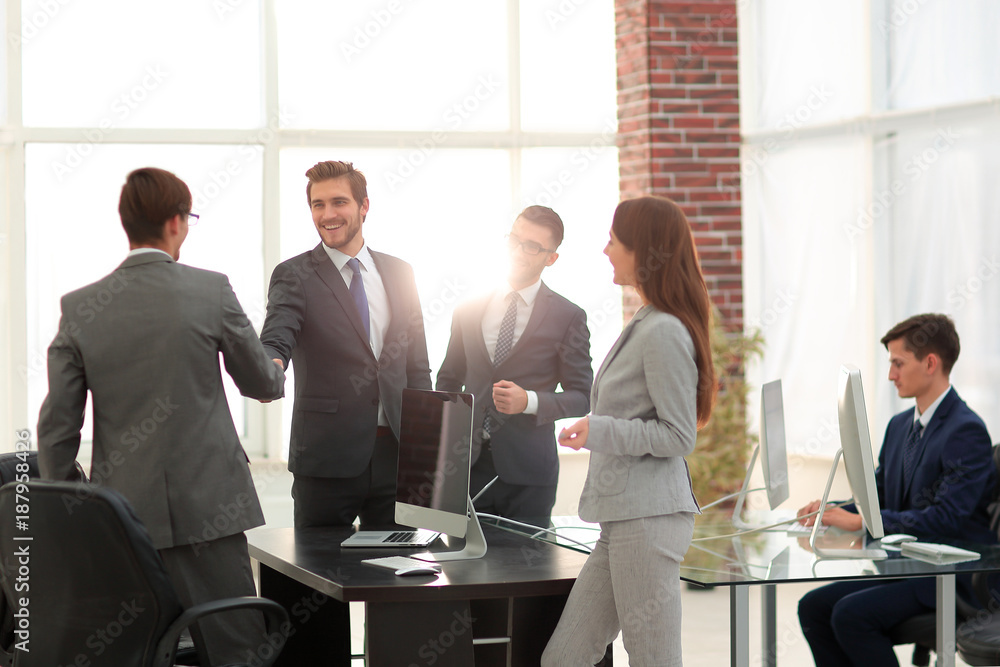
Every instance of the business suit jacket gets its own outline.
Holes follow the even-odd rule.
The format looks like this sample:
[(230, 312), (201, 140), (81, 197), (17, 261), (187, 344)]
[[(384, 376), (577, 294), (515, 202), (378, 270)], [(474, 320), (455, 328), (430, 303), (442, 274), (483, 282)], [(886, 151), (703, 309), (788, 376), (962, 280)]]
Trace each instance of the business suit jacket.
[(221, 351), (228, 372), (244, 396), (269, 400), (281, 396), (284, 374), (265, 353), (225, 275), (178, 264), (162, 252), (131, 255), (113, 273), (93, 284), (63, 296), (59, 332), (48, 349), (49, 392), (40, 412), (38, 432), (40, 470), (46, 479), (70, 478), (79, 446), (88, 389), (93, 401), (93, 448), (92, 481), (117, 489), (127, 498), (150, 533), (155, 547), (161, 549), (225, 537), (265, 523), (223, 388), (219, 357)]
[[(488, 412), (499, 425), (490, 432), (494, 464), (501, 481), (520, 485), (555, 485), (558, 480), (558, 459), (553, 424), (555, 420), (586, 414), (589, 408), (589, 394), (593, 377), (586, 315), (583, 310), (542, 283), (525, 329), (502, 363), (494, 368), (482, 334), (482, 319), (493, 294), (462, 305), (454, 312), (450, 340), (445, 359), (437, 377), (437, 390), (464, 391), (474, 394), (473, 463), (478, 457), (483, 434), (482, 427), (485, 416)], [(492, 398), (492, 385), (501, 380), (511, 381), (525, 389), (535, 391), (538, 399), (537, 414), (508, 415), (497, 411)]]
[(914, 418), (914, 407), (896, 415), (888, 423), (876, 473), (876, 481), (885, 533), (908, 533), (921, 538), (952, 538), (991, 543), (997, 539), (990, 529), (987, 505), (991, 500), (996, 482), (991, 441), (984, 423), (966, 404), (952, 387), (939, 404), (919, 441), (914, 473), (910, 485), (905, 485), (902, 473), (904, 446)]
[(267, 313), (260, 340), (272, 356), (294, 364), (295, 390), (290, 442), (289, 471), (312, 477), (341, 478), (355, 477), (364, 471), (372, 457), (378, 422), (378, 407), (380, 399), (390, 426), (398, 440), (403, 387), (431, 389), (422, 314), (411, 267), (401, 259), (369, 250), (386, 290), (391, 316), (380, 357), (376, 360), (356, 307), (345, 281), (321, 245), (278, 265), (272, 274), (268, 296)]
[(592, 409), (586, 446), (591, 452), (588, 473), (580, 501), (579, 514), (582, 519), (593, 522), (623, 520), (681, 512), (701, 513), (694, 496), (685, 456), (693, 451), (697, 432), (697, 371), (694, 346), (686, 327), (676, 317), (646, 305), (636, 313), (608, 354), (596, 376), (591, 396)]

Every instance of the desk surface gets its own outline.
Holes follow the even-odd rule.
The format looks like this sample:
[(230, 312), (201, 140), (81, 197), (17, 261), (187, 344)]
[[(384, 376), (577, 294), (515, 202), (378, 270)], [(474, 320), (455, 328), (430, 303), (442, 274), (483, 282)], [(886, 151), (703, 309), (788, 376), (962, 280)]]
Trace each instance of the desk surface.
[[(886, 560), (872, 560), (861, 557), (861, 537), (831, 529), (819, 538), (819, 547), (831, 549), (858, 548), (860, 557), (853, 559), (821, 558), (810, 551), (808, 537), (790, 535), (783, 529), (749, 532), (739, 536), (732, 535), (741, 531), (733, 526), (729, 513), (725, 511), (708, 511), (696, 517), (694, 539), (681, 565), (681, 580), (705, 586), (728, 586), (741, 584), (801, 582), (859, 578), (894, 578), (995, 570), (1000, 570), (1000, 547), (952, 541), (948, 543), (982, 554), (979, 560), (948, 564), (934, 564), (902, 556), (898, 551), (890, 553)], [(599, 526), (582, 522), (576, 517), (552, 517), (560, 535), (592, 546), (599, 535)], [(561, 539), (545, 537), (558, 542), (559, 546), (568, 550), (584, 551), (580, 545)], [(777, 519), (773, 513), (761, 513), (761, 524)], [(530, 529), (504, 525), (505, 529), (512, 531), (535, 532)]]
[[(323, 528), (300, 529), (286, 528), (258, 528), (247, 532), (250, 556), (278, 572), (340, 601), (413, 601), (471, 599), (518, 596), (567, 595), (586, 558), (586, 554), (533, 540), (523, 535), (484, 526), (488, 550), (484, 558), (473, 560), (444, 562), (439, 576), (399, 577), (390, 570), (362, 563), (363, 559), (394, 555), (413, 555), (421, 550), (340, 548), (340, 542), (351, 533), (351, 529)], [(428, 551), (444, 551), (450, 549), (438, 540)]]
[(934, 564), (903, 556), (897, 551), (887, 551), (888, 558), (881, 560), (867, 559), (860, 555), (863, 539), (855, 534), (830, 529), (816, 539), (819, 547), (830, 549), (859, 549), (858, 559), (824, 558), (811, 553), (808, 536), (790, 535), (784, 530), (760, 531), (732, 537), (732, 533), (738, 532), (727, 517), (707, 512), (696, 521), (695, 539), (685, 556), (681, 569), (681, 578), (687, 581), (708, 586), (722, 586), (750, 583), (775, 583), (835, 580), (849, 578), (896, 578), (994, 570), (1000, 569), (1000, 546), (948, 541), (952, 545), (977, 552), (982, 556), (974, 561)]

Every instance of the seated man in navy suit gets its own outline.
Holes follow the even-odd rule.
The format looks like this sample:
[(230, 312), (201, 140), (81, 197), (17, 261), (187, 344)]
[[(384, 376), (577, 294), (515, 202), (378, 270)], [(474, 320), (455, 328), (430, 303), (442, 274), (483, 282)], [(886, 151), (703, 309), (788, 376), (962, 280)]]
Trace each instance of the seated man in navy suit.
[[(901, 398), (915, 398), (916, 406), (894, 416), (888, 424), (875, 475), (885, 534), (906, 533), (927, 541), (958, 539), (987, 543), (997, 540), (989, 526), (988, 506), (996, 484), (990, 437), (981, 418), (967, 406), (950, 384), (949, 375), (960, 351), (959, 337), (950, 318), (937, 314), (921, 314), (895, 325), (881, 340), (889, 352), (889, 379), (894, 383)], [(799, 620), (817, 666), (850, 665), (881, 666), (898, 664), (889, 635), (890, 629), (907, 618), (935, 610), (935, 580), (931, 578), (879, 581), (843, 581), (818, 588), (805, 595), (799, 603)], [(847, 507), (826, 509), (822, 522), (847, 530), (861, 530), (861, 516)], [(957, 594), (972, 600), (970, 575), (956, 577)], [(818, 500), (799, 510), (799, 516), (818, 510)]]

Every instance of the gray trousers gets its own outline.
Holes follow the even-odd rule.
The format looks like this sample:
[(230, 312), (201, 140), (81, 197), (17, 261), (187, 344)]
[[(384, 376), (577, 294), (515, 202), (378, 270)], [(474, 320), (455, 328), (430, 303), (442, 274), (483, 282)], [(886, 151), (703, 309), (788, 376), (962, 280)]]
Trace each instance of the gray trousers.
[(608, 646), (621, 631), (631, 667), (672, 667), (682, 665), (679, 565), (691, 541), (694, 523), (692, 514), (687, 512), (667, 515), (601, 523), (601, 535), (573, 587), (562, 615), (542, 657), (541, 667), (591, 667), (602, 659)]
[[(241, 533), (198, 544), (177, 546), (158, 551), (184, 609), (198, 604), (225, 598), (257, 595), (252, 573), (245, 534)], [(249, 656), (261, 649), (267, 650), (263, 617), (259, 611), (238, 611), (211, 615), (198, 622), (198, 627), (192, 629), (192, 635), (206, 647), (213, 665), (244, 664), (249, 661)]]

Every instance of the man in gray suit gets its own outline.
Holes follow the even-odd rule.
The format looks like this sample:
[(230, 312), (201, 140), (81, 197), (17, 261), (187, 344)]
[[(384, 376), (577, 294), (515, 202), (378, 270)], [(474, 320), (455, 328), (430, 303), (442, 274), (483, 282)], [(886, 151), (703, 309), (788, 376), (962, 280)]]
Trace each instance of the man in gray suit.
[[(43, 478), (61, 481), (71, 477), (80, 443), (88, 390), (91, 394), (93, 414), (93, 457), (91, 481), (120, 491), (132, 505), (148, 531), (184, 606), (222, 598), (256, 594), (244, 532), (265, 522), (223, 388), (219, 355), (242, 394), (251, 398), (272, 399), (283, 395), (283, 369), (266, 354), (225, 275), (177, 263), (188, 229), (192, 199), (188, 186), (171, 172), (148, 167), (130, 173), (122, 189), (119, 211), (131, 250), (125, 261), (107, 277), (63, 297), (59, 331), (48, 351), (49, 392), (41, 410), (38, 427), (39, 462)], [(212, 664), (244, 662), (246, 640), (256, 632), (263, 640), (263, 623), (257, 611), (215, 615), (199, 623)]]
[(474, 495), (496, 477), (500, 478), (477, 500), (476, 509), (547, 526), (555, 500), (559, 466), (554, 431), (554, 420), (587, 414), (593, 376), (585, 311), (550, 289), (541, 280), (542, 271), (556, 261), (565, 230), (561, 218), (550, 207), (528, 206), (515, 220), (508, 238), (510, 266), (506, 284), (492, 294), (462, 305), (454, 312), (451, 337), (445, 359), (436, 379), (438, 390), (473, 392), (476, 412), (473, 459), (470, 488)]

